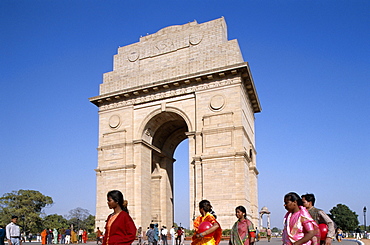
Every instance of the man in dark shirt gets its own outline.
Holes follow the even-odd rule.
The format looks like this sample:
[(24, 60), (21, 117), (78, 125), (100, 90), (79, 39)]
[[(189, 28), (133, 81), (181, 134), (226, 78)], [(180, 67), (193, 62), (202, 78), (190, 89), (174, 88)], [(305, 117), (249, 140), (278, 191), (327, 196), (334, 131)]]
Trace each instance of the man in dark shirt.
[(150, 229), (147, 231), (146, 235), (148, 239), (148, 245), (153, 245), (155, 241), (154, 236), (155, 236), (154, 225), (155, 224), (150, 224)]
[(69, 228), (65, 230), (65, 236), (66, 234), (65, 238), (65, 242), (66, 244), (70, 244), (71, 238), (71, 231)]
[(0, 227), (0, 245), (4, 245), (5, 243), (4, 242), (5, 234), (5, 230), (3, 226), (1, 224)]

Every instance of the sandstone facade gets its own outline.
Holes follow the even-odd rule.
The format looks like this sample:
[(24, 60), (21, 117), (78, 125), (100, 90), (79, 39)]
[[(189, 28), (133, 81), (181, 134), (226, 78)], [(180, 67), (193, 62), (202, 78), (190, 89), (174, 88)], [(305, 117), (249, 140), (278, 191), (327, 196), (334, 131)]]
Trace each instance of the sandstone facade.
[(96, 226), (103, 227), (109, 211), (106, 204), (106, 193), (113, 189), (121, 190), (129, 203), (129, 211), (137, 226), (147, 227), (151, 222), (170, 227), (173, 221), (173, 154), (178, 144), (185, 139), (189, 139), (190, 220), (199, 215), (198, 202), (204, 199), (210, 200), (217, 213), (219, 222), (223, 228), (230, 228), (235, 221), (234, 208), (239, 205), (246, 206), (249, 216), (257, 226), (258, 220), (257, 177), (255, 139), (254, 114), (262, 111), (248, 64), (243, 60), (237, 40), (228, 40), (225, 20), (222, 18), (200, 24), (195, 21), (184, 25), (166, 27), (153, 34), (141, 37), (139, 42), (119, 48), (114, 58), (114, 70), (105, 74), (100, 89), (100, 95), (89, 99), (99, 107), (99, 136), (97, 178)]

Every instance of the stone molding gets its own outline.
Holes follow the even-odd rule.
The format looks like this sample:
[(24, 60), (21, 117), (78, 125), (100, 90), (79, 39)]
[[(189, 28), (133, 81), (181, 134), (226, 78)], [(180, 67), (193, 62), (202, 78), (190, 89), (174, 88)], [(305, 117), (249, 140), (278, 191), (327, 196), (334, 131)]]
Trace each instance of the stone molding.
[[(247, 61), (236, 65), (232, 65), (218, 69), (214, 69), (204, 72), (182, 77), (175, 80), (167, 80), (161, 81), (150, 86), (142, 86), (126, 90), (122, 90), (114, 93), (106, 94), (90, 98), (91, 102), (98, 106), (100, 111), (101, 111), (149, 102), (157, 100), (161, 100), (172, 97), (196, 92), (229, 85), (241, 83), (236, 79), (240, 73), (247, 93), (247, 95), (250, 99), (254, 113), (261, 112), (261, 107)], [(227, 75), (229, 77), (225, 79)]]
[(135, 164), (131, 164), (129, 165), (121, 165), (109, 167), (101, 167), (93, 170), (98, 173), (99, 172), (111, 171), (118, 170), (126, 170), (135, 169), (136, 167), (136, 165)]

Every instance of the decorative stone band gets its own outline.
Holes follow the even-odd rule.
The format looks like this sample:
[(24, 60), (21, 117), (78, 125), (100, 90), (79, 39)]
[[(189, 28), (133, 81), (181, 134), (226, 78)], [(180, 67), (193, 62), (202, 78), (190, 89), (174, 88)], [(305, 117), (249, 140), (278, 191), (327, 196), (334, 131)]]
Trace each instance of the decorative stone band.
[(107, 171), (120, 171), (118, 170), (125, 171), (135, 169), (137, 165), (133, 164), (129, 165), (122, 165), (107, 167), (101, 167), (97, 169), (95, 169), (95, 172), (99, 173)]
[[(247, 61), (239, 64), (229, 66), (218, 69), (210, 70), (206, 72), (194, 74), (182, 77), (175, 80), (167, 80), (156, 83), (149, 86), (133, 88), (129, 90), (123, 90), (90, 98), (91, 102), (98, 106), (100, 111), (132, 105), (136, 105), (148, 102), (191, 93), (198, 91), (207, 90), (211, 88), (220, 87), (240, 83), (240, 77), (241, 77), (255, 113), (260, 112), (261, 108), (253, 80)], [(229, 78), (225, 79), (226, 75)]]

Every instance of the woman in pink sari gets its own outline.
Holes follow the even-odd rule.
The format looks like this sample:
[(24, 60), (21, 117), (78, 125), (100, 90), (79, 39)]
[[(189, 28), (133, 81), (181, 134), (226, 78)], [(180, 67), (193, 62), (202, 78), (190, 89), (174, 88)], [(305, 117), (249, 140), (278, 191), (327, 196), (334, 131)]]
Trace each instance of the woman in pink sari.
[(302, 201), (299, 195), (293, 192), (287, 193), (284, 198), (284, 205), (286, 210), (288, 211), (285, 216), (284, 219), (283, 244), (286, 245), (318, 245), (320, 240), (318, 226), (312, 218), (306, 209), (303, 205)]

